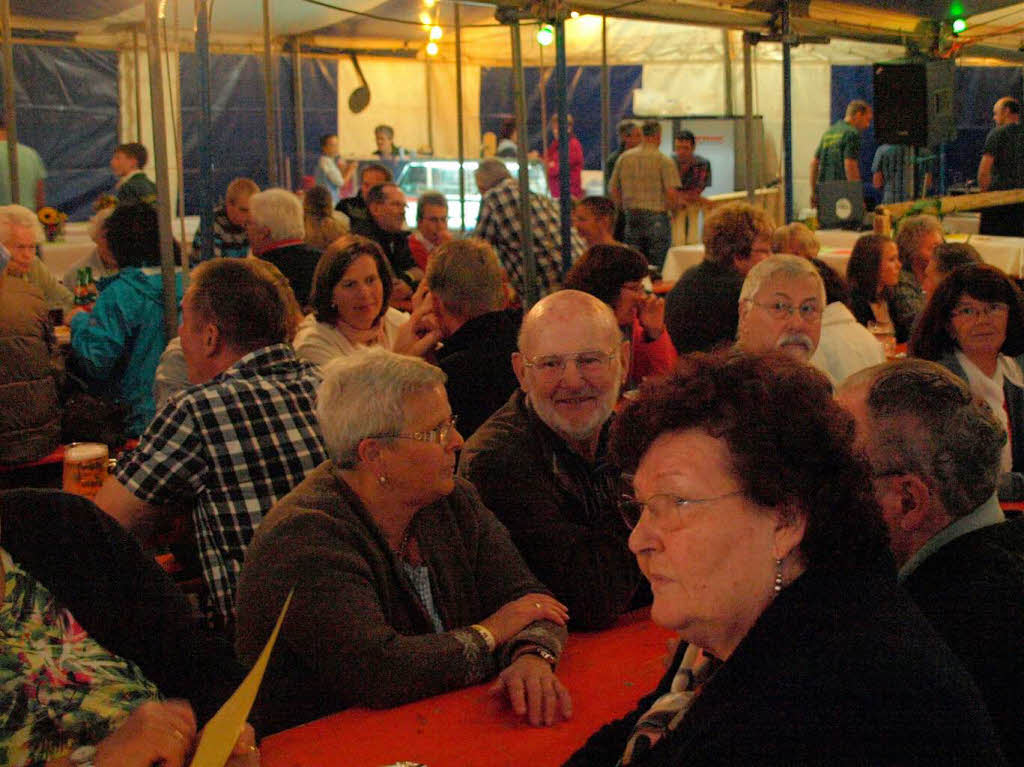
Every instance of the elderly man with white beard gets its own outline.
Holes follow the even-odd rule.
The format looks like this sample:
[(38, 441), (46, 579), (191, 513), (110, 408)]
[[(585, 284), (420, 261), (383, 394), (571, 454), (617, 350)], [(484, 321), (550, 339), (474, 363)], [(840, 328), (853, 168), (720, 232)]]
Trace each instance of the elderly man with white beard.
[(822, 315), (826, 302), (823, 280), (810, 260), (791, 255), (777, 254), (762, 261), (751, 269), (744, 280), (739, 301), (739, 320), (736, 349), (744, 353), (757, 354), (779, 350), (801, 361), (809, 361), (820, 340)]
[(650, 601), (649, 588), (638, 589), (641, 582), (639, 570), (627, 547), (628, 530), (617, 512), (618, 499), (624, 489), (619, 472), (606, 461), (607, 433), (628, 366), (629, 342), (623, 340), (614, 314), (607, 304), (580, 291), (564, 290), (549, 295), (533, 306), (523, 321), (512, 362), (520, 387), (503, 407), (493, 414), (464, 445), (459, 472), (476, 486), (484, 503), (504, 523), (531, 570), (568, 608), (571, 628), (598, 628), (610, 625), (621, 613)]

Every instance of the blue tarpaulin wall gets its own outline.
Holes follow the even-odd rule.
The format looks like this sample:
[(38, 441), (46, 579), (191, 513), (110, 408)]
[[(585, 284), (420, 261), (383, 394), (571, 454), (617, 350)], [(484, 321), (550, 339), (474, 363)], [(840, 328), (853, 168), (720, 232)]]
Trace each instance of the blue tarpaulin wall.
[[(1017, 67), (958, 67), (956, 71), (955, 107), (958, 118), (957, 140), (946, 144), (946, 186), (975, 179), (985, 137), (994, 126), (991, 115), (992, 105), (1002, 96), (1022, 97), (1022, 69)], [(831, 70), (831, 118), (833, 122), (844, 118), (847, 103), (855, 98), (873, 102), (873, 66), (833, 66)], [(871, 179), (871, 163), (876, 147), (873, 124), (862, 136), (860, 164), (862, 179)]]
[[(115, 52), (44, 46), (14, 45), (14, 65), (17, 126), (19, 142), (36, 149), (47, 169), (46, 201), (76, 220), (87, 218), (92, 213), (91, 202), (101, 194), (110, 191), (116, 180), (109, 168), (109, 162), (117, 141), (118, 119), (118, 58)], [(34, 201), (21, 200), (22, 204), (34, 208)]]
[[(586, 169), (601, 169), (601, 68), (596, 66), (567, 67), (567, 109), (574, 119), (574, 131), (583, 148)], [(481, 69), (480, 96), (480, 132), (491, 131), (500, 136), (501, 120), (514, 116), (513, 70), (507, 67), (485, 68)], [(632, 91), (641, 87), (642, 66), (611, 66), (609, 70), (611, 125), (613, 133), (609, 140), (611, 150), (617, 146), (617, 136), (614, 132), (618, 121), (632, 115)], [(530, 132), (530, 147), (542, 152), (540, 141), (541, 111), (540, 90), (540, 68), (527, 66), (524, 71), (527, 100), (527, 122)], [(545, 72), (550, 75), (547, 81), (545, 95), (548, 119), (552, 118), (557, 108), (554, 76), (550, 67)]]
[[(215, 199), (220, 199), (231, 179), (240, 176), (251, 178), (263, 189), (268, 181), (263, 62), (261, 57), (241, 55), (212, 55), (211, 62), (212, 151), (214, 167), (213, 192)], [(337, 66), (335, 62), (321, 59), (305, 59), (301, 62), (303, 83), (303, 111), (306, 155), (301, 173), (310, 174), (319, 155), (319, 141), (321, 134), (337, 132)], [(182, 54), (181, 59), (182, 101), (186, 214), (198, 214), (197, 201), (199, 123), (198, 60), (195, 54)], [(292, 66), (290, 58), (278, 58), (278, 99), (280, 107), (279, 130), (283, 154), (293, 158), (295, 150), (293, 111)]]

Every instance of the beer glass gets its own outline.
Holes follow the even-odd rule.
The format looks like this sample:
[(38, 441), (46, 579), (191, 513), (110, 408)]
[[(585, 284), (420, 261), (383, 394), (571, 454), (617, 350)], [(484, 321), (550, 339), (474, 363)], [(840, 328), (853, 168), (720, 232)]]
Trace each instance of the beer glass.
[(82, 442), (69, 444), (65, 449), (63, 467), (63, 488), (65, 492), (77, 494), (92, 499), (97, 495), (107, 476), (108, 446), (102, 443)]

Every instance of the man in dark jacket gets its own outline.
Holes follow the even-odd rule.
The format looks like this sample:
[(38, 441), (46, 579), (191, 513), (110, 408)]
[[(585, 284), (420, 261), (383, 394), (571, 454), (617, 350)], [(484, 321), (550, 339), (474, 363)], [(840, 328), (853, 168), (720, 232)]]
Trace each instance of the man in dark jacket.
[(318, 250), (311, 248), (304, 243), (304, 226), (302, 204), (295, 195), (285, 189), (273, 188), (252, 194), (249, 200), (249, 217), (245, 224), (253, 254), (272, 263), (287, 277), (300, 306), (308, 306), (314, 270), (321, 254)]
[(996, 497), (1001, 451), (1007, 435), (988, 409), (974, 399), (965, 383), (937, 363), (915, 359), (869, 368), (846, 380), (838, 397), (856, 417), (858, 436), (872, 465), (876, 493), (888, 527), (902, 585), (973, 676), (984, 697), (1009, 764), (1020, 764), (1024, 758), (1024, 732), (1020, 720), (1020, 702), (1024, 694), (1024, 665), (1019, 648), (1024, 632), (1024, 519), (1007, 521)]
[(405, 211), (407, 202), (404, 192), (392, 182), (374, 186), (366, 195), (370, 218), (363, 220), (351, 220), (351, 233), (364, 236), (378, 243), (384, 252), (398, 281), (393, 292), (392, 301), (403, 300), (409, 297), (424, 274), (414, 261), (408, 242), (409, 233), (405, 228)]
[(503, 271), (491, 246), (482, 239), (470, 239), (445, 242), (432, 255), (425, 278), (433, 300), (434, 313), (438, 318), (444, 342), (437, 354), (438, 364), (447, 375), (446, 388), (452, 411), (458, 418), (458, 430), (467, 440), (485, 420), (505, 403), (518, 386), (511, 359), (516, 350), (521, 312), (506, 309), (508, 301)]

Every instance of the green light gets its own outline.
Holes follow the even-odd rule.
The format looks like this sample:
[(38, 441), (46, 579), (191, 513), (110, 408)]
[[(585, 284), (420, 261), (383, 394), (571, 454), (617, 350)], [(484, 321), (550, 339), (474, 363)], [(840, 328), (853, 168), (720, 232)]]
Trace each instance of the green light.
[(950, 6), (949, 12), (951, 17), (962, 17), (964, 14), (964, 10), (962, 2), (959, 0), (954, 0)]
[(967, 23), (963, 18), (958, 18), (953, 21), (952, 26), (952, 30), (955, 34), (959, 34), (967, 30)]
[(549, 46), (554, 40), (554, 27), (550, 24), (542, 24), (539, 28), (537, 34), (537, 41), (540, 46)]

